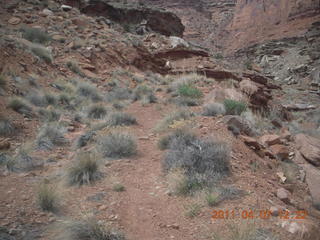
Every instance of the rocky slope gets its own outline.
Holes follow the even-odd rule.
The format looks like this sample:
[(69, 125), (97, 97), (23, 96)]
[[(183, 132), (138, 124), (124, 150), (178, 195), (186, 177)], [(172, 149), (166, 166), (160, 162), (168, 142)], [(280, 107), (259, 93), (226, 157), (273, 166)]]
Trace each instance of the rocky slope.
[[(116, 228), (125, 234), (126, 239), (152, 240), (169, 239), (185, 240), (204, 239), (232, 239), (241, 236), (250, 239), (272, 239), (319, 240), (320, 219), (319, 202), (320, 161), (318, 88), (319, 76), (319, 25), (313, 6), (318, 7), (316, 1), (290, 2), (290, 9), (278, 8), (285, 12), (284, 18), (275, 7), (286, 2), (256, 1), (141, 1), (137, 4), (106, 1), (5, 1), (0, 6), (0, 210), (0, 238), (5, 240), (26, 239), (81, 239), (89, 233), (93, 239), (106, 233), (92, 234), (91, 230)], [(275, 37), (267, 35), (272, 30), (267, 19), (274, 15), (289, 32), (278, 29), (280, 39), (271, 41)], [(267, 26), (250, 42), (244, 39), (256, 30), (251, 18)], [(194, 178), (205, 182), (217, 174), (218, 181), (205, 187), (187, 178), (192, 171), (196, 172)], [(129, 139), (129, 143), (117, 153), (136, 151), (133, 155), (126, 154), (115, 160), (109, 153)], [(53, 200), (57, 209), (48, 208), (40, 194), (58, 194)], [(91, 160), (95, 165), (82, 175), (73, 173), (82, 167), (83, 160)], [(171, 155), (174, 164), (188, 160), (182, 168), (169, 171), (165, 167)], [(97, 220), (79, 228), (68, 225), (84, 219)], [(120, 142), (104, 140), (113, 134), (125, 134)], [(112, 240), (124, 239), (113, 230), (107, 232)], [(236, 50), (231, 59), (216, 53)], [(240, 41), (232, 40), (233, 33), (248, 31), (245, 35), (237, 35)], [(216, 169), (216, 158), (226, 165)], [(80, 231), (83, 235), (69, 235), (73, 229)], [(172, 10), (175, 14), (156, 8), (160, 6)], [(49, 187), (49, 193), (40, 191), (43, 186)], [(214, 170), (211, 174), (203, 175), (209, 169)], [(256, 41), (260, 44), (244, 47)], [(251, 26), (246, 29), (239, 22)]]

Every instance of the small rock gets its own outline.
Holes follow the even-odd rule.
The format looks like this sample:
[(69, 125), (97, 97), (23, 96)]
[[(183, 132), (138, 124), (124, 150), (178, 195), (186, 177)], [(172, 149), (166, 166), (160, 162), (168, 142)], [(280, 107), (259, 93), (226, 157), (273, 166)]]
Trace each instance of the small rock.
[(271, 206), (269, 210), (272, 216), (278, 216), (279, 214), (279, 208), (275, 206), (272, 206), (272, 208)]
[(0, 139), (0, 150), (5, 150), (10, 149), (11, 143), (10, 145), (9, 139)]
[(17, 17), (13, 17), (9, 19), (8, 22), (9, 24), (16, 25), (20, 23), (21, 21), (21, 19)]
[(288, 204), (289, 202), (290, 204), (289, 194), (290, 194), (287, 190), (283, 188), (279, 188), (277, 191), (277, 197), (284, 202)]
[(147, 136), (142, 136), (144, 137), (139, 137), (139, 140), (149, 140), (149, 137)]
[(51, 10), (47, 9), (43, 9), (43, 12), (42, 10), (41, 15), (45, 16), (49, 16), (54, 14), (53, 13)]
[(71, 6), (67, 5), (61, 5), (61, 9), (64, 11), (69, 11), (73, 8)]
[(101, 205), (99, 208), (100, 211), (106, 210), (107, 209), (107, 205)]

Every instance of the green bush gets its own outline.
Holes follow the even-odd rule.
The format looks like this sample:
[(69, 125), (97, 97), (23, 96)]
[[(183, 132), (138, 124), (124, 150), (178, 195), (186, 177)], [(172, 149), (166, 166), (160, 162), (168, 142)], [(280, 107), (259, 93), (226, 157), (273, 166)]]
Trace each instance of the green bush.
[(228, 115), (241, 115), (242, 112), (246, 111), (247, 107), (246, 103), (237, 101), (236, 100), (226, 99), (225, 101), (224, 99), (224, 104), (227, 116)]
[(182, 84), (178, 89), (178, 94), (183, 97), (196, 98), (201, 98), (203, 95), (201, 91), (197, 88), (190, 84)]

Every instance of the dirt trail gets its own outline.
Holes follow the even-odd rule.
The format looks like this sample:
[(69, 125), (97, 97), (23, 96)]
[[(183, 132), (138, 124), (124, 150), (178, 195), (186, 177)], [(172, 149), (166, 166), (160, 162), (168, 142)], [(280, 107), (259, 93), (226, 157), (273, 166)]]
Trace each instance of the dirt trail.
[[(123, 196), (121, 207), (119, 209), (119, 218), (127, 234), (129, 239), (135, 240), (182, 239), (186, 240), (191, 239), (195, 239), (194, 232), (195, 227), (190, 220), (184, 216), (184, 206), (178, 198), (168, 196), (161, 166), (161, 161), (164, 153), (158, 150), (156, 143), (157, 139), (152, 135), (152, 130), (161, 117), (160, 112), (155, 110), (155, 106), (142, 107), (138, 104), (133, 104), (129, 112), (137, 118), (139, 125), (134, 131), (136, 136), (139, 140), (138, 144), (139, 154), (136, 159), (131, 161), (132, 169), (122, 172), (120, 177), (127, 190)], [(149, 140), (143, 139), (149, 135)]]

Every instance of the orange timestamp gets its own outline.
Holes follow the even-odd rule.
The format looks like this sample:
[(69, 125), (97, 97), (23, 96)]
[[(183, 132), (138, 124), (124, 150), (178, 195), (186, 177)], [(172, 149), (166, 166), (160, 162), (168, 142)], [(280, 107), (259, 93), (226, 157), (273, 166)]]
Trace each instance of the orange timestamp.
[[(235, 218), (242, 219), (261, 219), (266, 220), (271, 218), (272, 214), (270, 210), (254, 210), (250, 209), (246, 210), (238, 210), (232, 209), (234, 210), (213, 210), (211, 213), (211, 218), (212, 220), (223, 219), (237, 219)], [(279, 213), (276, 217), (281, 218), (279, 219), (287, 220), (291, 219), (300, 220), (306, 219), (308, 215), (307, 211), (303, 210), (292, 211), (282, 210), (283, 211), (279, 211)]]

